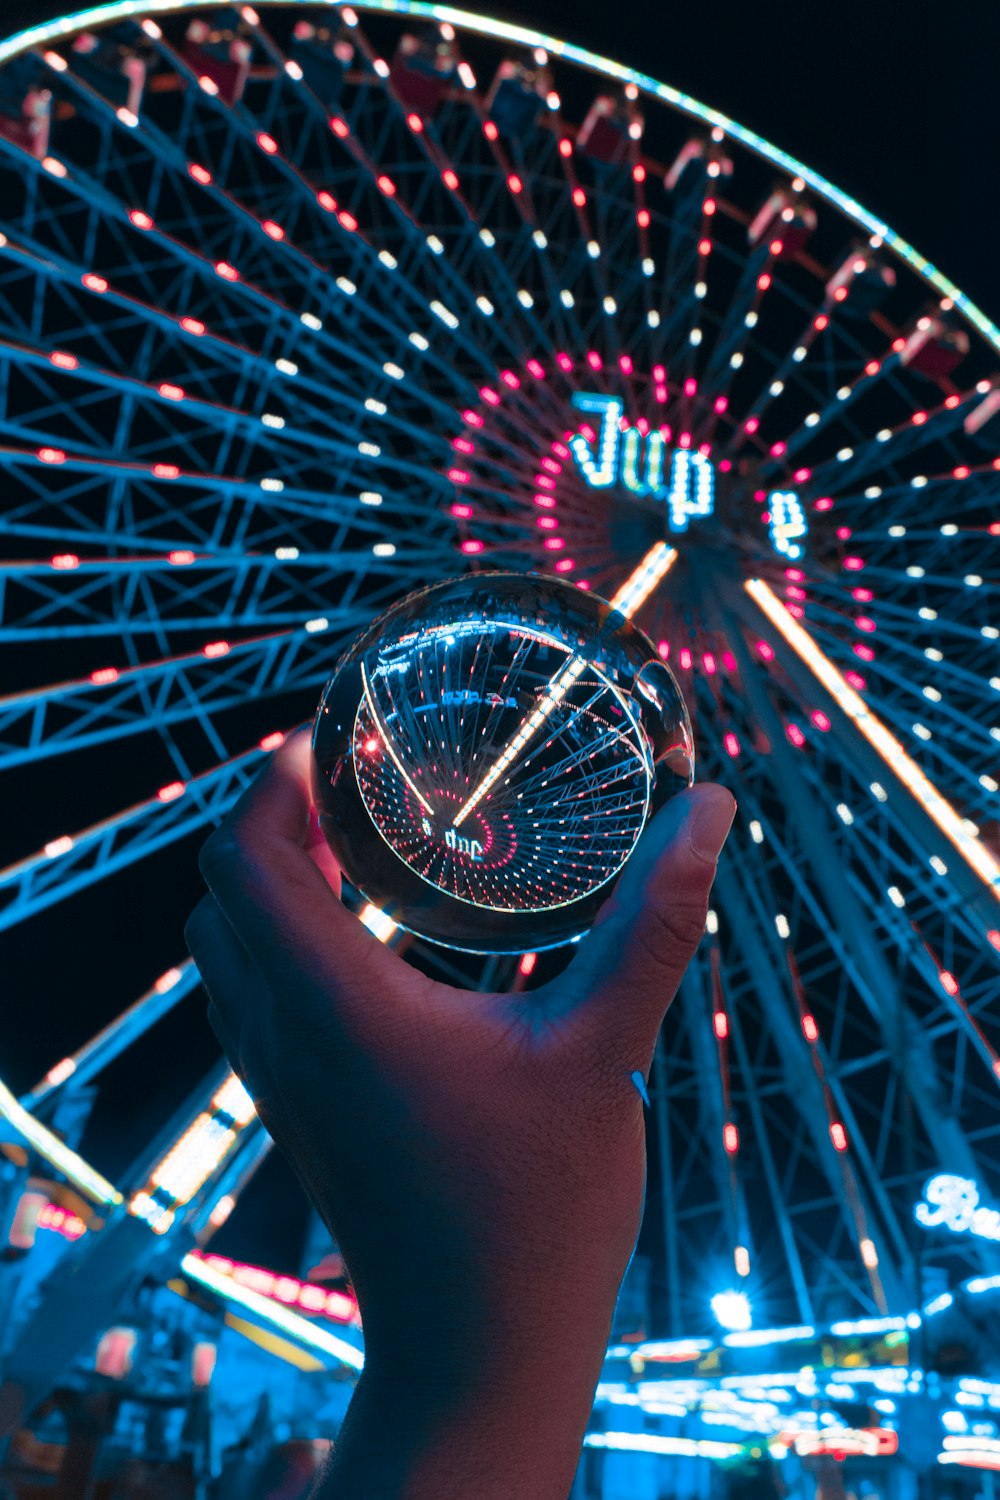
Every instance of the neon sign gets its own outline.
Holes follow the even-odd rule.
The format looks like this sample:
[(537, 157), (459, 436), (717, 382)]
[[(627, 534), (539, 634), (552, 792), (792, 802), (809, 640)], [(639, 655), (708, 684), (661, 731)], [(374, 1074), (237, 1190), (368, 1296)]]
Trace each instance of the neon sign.
[[(715, 501), (715, 468), (707, 456), (694, 448), (677, 447), (668, 454), (665, 434), (654, 429), (645, 434), (624, 420), (624, 403), (619, 397), (598, 393), (576, 392), (571, 403), (581, 412), (600, 418), (600, 428), (593, 440), (578, 431), (569, 438), (569, 447), (580, 476), (589, 487), (600, 490), (621, 486), (636, 496), (665, 501), (671, 531), (685, 532), (691, 519), (712, 515)], [(792, 559), (800, 557), (803, 550), (797, 539), (805, 536), (807, 529), (803, 507), (794, 491), (773, 491), (769, 497), (769, 533), (774, 550)]]
[(1000, 1241), (1000, 1210), (981, 1205), (978, 1185), (972, 1180), (953, 1175), (943, 1174), (932, 1178), (925, 1184), (924, 1197), (914, 1208), (915, 1220), (925, 1228), (946, 1228), (954, 1233), (966, 1233), (989, 1240)]

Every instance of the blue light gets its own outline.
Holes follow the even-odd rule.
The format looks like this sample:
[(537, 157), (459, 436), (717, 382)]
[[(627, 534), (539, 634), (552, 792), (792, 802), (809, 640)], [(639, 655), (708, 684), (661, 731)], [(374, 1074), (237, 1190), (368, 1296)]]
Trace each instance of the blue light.
[(711, 1308), (717, 1320), (721, 1326), (737, 1333), (749, 1331), (752, 1323), (752, 1312), (749, 1300), (744, 1293), (731, 1290), (715, 1294), (711, 1300)]
[(927, 1228), (945, 1228), (956, 1234), (966, 1233), (994, 1241), (1000, 1241), (1000, 1211), (981, 1205), (978, 1186), (973, 1180), (949, 1174), (940, 1174), (930, 1179), (925, 1185), (924, 1198), (915, 1206), (914, 1217), (921, 1226)]

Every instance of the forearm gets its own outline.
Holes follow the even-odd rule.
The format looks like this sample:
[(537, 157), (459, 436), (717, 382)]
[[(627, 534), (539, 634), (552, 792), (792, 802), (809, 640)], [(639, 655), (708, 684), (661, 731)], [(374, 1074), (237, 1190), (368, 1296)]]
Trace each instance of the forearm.
[[(453, 1389), (421, 1376), (418, 1368), (405, 1383), (393, 1375), (383, 1380), (373, 1372), (363, 1374), (328, 1464), (310, 1500), (496, 1500), (566, 1500), (579, 1459), (584, 1435), (604, 1357), (608, 1327), (584, 1336), (578, 1326), (569, 1337), (526, 1334), (522, 1357), (506, 1362), (506, 1371), (472, 1389)], [(489, 1364), (488, 1333), (484, 1332), (484, 1365)]]

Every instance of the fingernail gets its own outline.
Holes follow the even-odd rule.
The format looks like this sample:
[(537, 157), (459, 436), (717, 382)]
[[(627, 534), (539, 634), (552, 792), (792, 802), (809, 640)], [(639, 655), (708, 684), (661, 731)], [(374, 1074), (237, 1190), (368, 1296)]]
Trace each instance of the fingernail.
[(689, 842), (694, 853), (700, 858), (712, 864), (717, 860), (735, 817), (737, 805), (731, 794), (714, 793), (699, 800), (692, 817), (689, 833)]

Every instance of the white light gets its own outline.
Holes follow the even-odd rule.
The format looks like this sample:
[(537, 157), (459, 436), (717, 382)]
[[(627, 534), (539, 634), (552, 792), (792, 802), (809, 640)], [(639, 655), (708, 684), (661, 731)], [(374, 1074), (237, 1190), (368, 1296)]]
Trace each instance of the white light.
[(382, 367), (384, 372), (391, 378), (397, 380), (402, 380), (405, 373), (401, 367), (391, 361), (386, 361)]
[(849, 447), (845, 447), (837, 451), (836, 457), (840, 461), (848, 461), (853, 455), (854, 450)]
[(905, 899), (902, 894), (896, 886), (890, 886), (887, 890), (887, 894), (892, 903), (901, 910), (905, 905)]
[(702, 299), (707, 295), (707, 285), (705, 281), (701, 280), (695, 284), (694, 292), (695, 298)]
[(916, 475), (911, 480), (911, 486), (915, 488), (920, 488), (925, 487), (928, 481), (926, 476), (922, 475)]
[(932, 732), (925, 726), (919, 723), (912, 724), (912, 732), (919, 738), (924, 741), (932, 739)]
[(957, 525), (953, 523), (945, 523), (940, 528), (940, 535), (952, 536), (957, 534), (959, 529)]
[(775, 924), (777, 932), (781, 938), (786, 939), (790, 937), (790, 927), (786, 916), (781, 913), (775, 914)]
[(696, 346), (700, 345), (703, 336), (701, 328), (696, 327), (691, 329), (689, 336), (689, 341), (691, 345)]
[(316, 316), (310, 313), (302, 313), (300, 316), (301, 323), (315, 331), (321, 330), (323, 326), (322, 321)]
[(871, 782), (870, 789), (873, 795), (879, 801), (884, 803), (887, 799), (887, 794), (884, 787), (879, 782)]
[[(895, 525), (890, 527), (888, 533), (890, 537), (899, 538), (906, 535), (906, 527), (901, 525)], [(881, 494), (881, 489), (878, 489), (878, 493)]]
[(941, 701), (942, 695), (940, 691), (934, 687), (929, 685), (925, 685), (922, 690), (923, 696), (929, 700), (935, 702)]
[(720, 1326), (734, 1332), (746, 1332), (752, 1327), (752, 1312), (749, 1300), (744, 1293), (730, 1290), (716, 1294), (711, 1299), (711, 1308)]
[(360, 921), (384, 944), (397, 931), (397, 924), (388, 916), (370, 903), (366, 903), (359, 914)]
[(749, 829), (753, 842), (760, 845), (763, 841), (764, 837), (762, 826), (758, 820), (750, 820)]
[(876, 433), (877, 441), (881, 442), (885, 442), (891, 439), (892, 433), (890, 429), (885, 428)]
[(270, 492), (281, 492), (285, 489), (284, 481), (280, 479), (272, 477), (265, 477), (260, 480), (260, 487), (263, 491)]
[(436, 255), (442, 254), (445, 248), (443, 243), (436, 235), (432, 234), (427, 236), (426, 242), (430, 250)]
[(838, 803), (836, 807), (836, 811), (845, 825), (853, 825), (854, 819), (852, 812), (845, 803)]
[(918, 611), (919, 618), (926, 620), (935, 620), (938, 616), (936, 610), (928, 607), (921, 607)]
[(850, 386), (843, 386), (837, 390), (837, 394), (838, 400), (843, 401), (848, 399), (852, 393)]
[(450, 328), (454, 329), (458, 327), (460, 321), (456, 315), (440, 301), (435, 299), (431, 301), (430, 306), (431, 311)]
[(590, 239), (587, 244), (587, 251), (590, 258), (595, 259), (599, 257), (600, 253), (600, 245), (596, 240)]
[(574, 305), (574, 298), (572, 292), (567, 289), (562, 289), (560, 293), (560, 299), (563, 305), (567, 308), (572, 308)]
[(758, 321), (758, 315), (756, 311), (749, 311), (744, 319), (745, 326), (749, 328), (755, 327)]
[(381, 542), (374, 545), (372, 550), (374, 555), (378, 557), (389, 557), (394, 556), (396, 552), (396, 548), (394, 544), (389, 542)]
[(495, 237), (490, 230), (486, 228), (482, 228), (479, 232), (479, 237), (482, 243), (490, 249), (496, 244)]
[(642, 262), (642, 270), (645, 276), (650, 277), (654, 275), (655, 269), (655, 263), (651, 257), (645, 257)]
[[(864, 492), (865, 498), (870, 499), (874, 499), (880, 497), (882, 493), (882, 487), (877, 485), (873, 485), (866, 488)], [(905, 534), (905, 527), (896, 528), (891, 526), (889, 529), (889, 535)]]
[(610, 295), (604, 297), (603, 302), (604, 312), (609, 315), (614, 315), (617, 311), (617, 304), (614, 298)]
[(1000, 785), (995, 778), (990, 775), (984, 773), (978, 778), (980, 783), (987, 791), (996, 792), (1000, 789)]
[(285, 419), (278, 415), (271, 413), (264, 413), (261, 417), (261, 423), (267, 427), (281, 430), (285, 425)]
[(526, 308), (530, 308), (534, 306), (534, 299), (531, 293), (525, 288), (520, 288), (517, 292), (517, 300)]
[(730, 364), (733, 369), (740, 369), (744, 361), (744, 357), (742, 352), (738, 351), (731, 355)]
[(784, 389), (784, 382), (780, 380), (775, 380), (770, 384), (769, 391), (771, 396), (776, 397), (780, 395)]
[(429, 347), (429, 342), (427, 338), (418, 332), (414, 331), (409, 334), (408, 340), (411, 344), (422, 352), (425, 352)]
[(488, 316), (492, 316), (495, 310), (493, 303), (484, 295), (479, 295), (476, 300), (476, 304), (483, 313)]
[(329, 629), (329, 620), (324, 617), (316, 617), (305, 622), (304, 628), (307, 633), (319, 633)]
[(906, 568), (906, 575), (913, 578), (921, 578), (925, 576), (925, 570), (922, 566), (916, 565), (911, 565)]
[(279, 560), (296, 560), (300, 555), (298, 547), (277, 547), (274, 551), (275, 558)]
[(366, 441), (358, 442), (358, 452), (364, 456), (375, 458), (381, 456), (381, 448), (376, 444)]
[(532, 234), (532, 238), (536, 247), (543, 250), (547, 248), (548, 244), (547, 238), (541, 229), (535, 229)]
[(659, 327), (661, 319), (659, 311), (652, 307), (647, 313), (647, 320), (648, 326), (655, 329)]
[(706, 930), (711, 934), (716, 934), (719, 929), (718, 915), (713, 909), (709, 909), (707, 913), (706, 922)]
[(805, 425), (812, 428), (820, 422), (820, 414), (817, 412), (812, 412), (805, 417)]
[(277, 370), (290, 376), (296, 376), (299, 372), (299, 366), (292, 361), (284, 358), (280, 358), (275, 361), (275, 366)]
[(365, 409), (373, 413), (380, 415), (384, 415), (387, 410), (386, 404), (372, 397), (366, 399), (365, 403)]
[(982, 576), (974, 574), (969, 574), (964, 577), (964, 582), (967, 587), (978, 587), (982, 585), (983, 581)]
[(381, 493), (366, 490), (360, 493), (359, 499), (362, 504), (373, 506), (382, 505), (383, 497)]
[(930, 857), (929, 864), (939, 875), (944, 876), (947, 874), (947, 864), (939, 857), (935, 855)]
[(339, 276), (336, 281), (336, 285), (345, 295), (350, 296), (355, 295), (357, 289), (355, 283), (345, 276)]
[(800, 362), (805, 359), (807, 352), (806, 346), (798, 346), (793, 352), (792, 358), (796, 362)]

